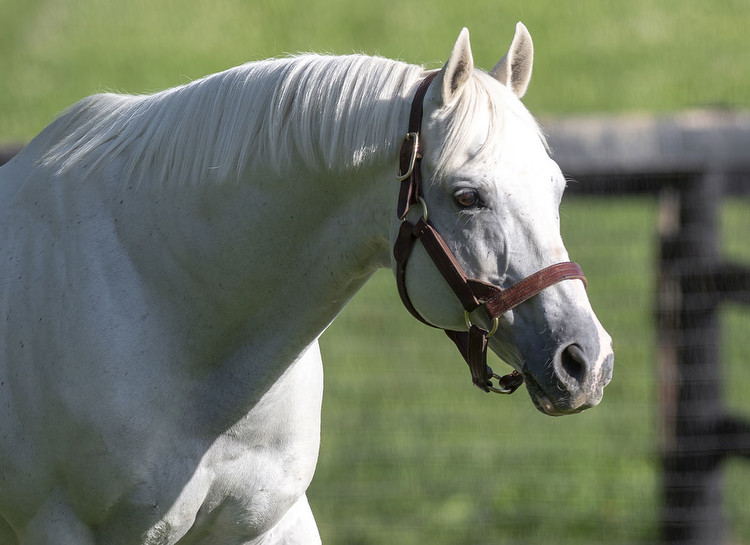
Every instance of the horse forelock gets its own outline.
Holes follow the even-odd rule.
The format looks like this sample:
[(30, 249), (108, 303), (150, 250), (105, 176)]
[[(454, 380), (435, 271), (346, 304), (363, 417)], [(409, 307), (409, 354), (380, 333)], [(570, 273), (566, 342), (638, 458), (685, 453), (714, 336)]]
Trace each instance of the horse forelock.
[(423, 72), (423, 68), (378, 57), (301, 55), (294, 57), (249, 63), (160, 93), (140, 96), (105, 94), (91, 96), (74, 105), (49, 128), (53, 143), (39, 162), (61, 175), (84, 165), (89, 169), (104, 167), (119, 157), (123, 166), (122, 178), (159, 183), (200, 183), (238, 179), (246, 169), (268, 170), (282, 175), (289, 168), (301, 167), (318, 171), (340, 171), (363, 166), (379, 158), (392, 156), (399, 139), (403, 105), (412, 83)]
[(491, 154), (503, 153), (501, 147), (508, 116), (515, 116), (532, 129), (547, 151), (550, 151), (542, 129), (520, 100), (508, 89), (496, 81), (489, 75), (477, 69), (473, 75), (466, 83), (459, 97), (439, 114), (444, 132), (440, 148), (435, 155), (436, 159), (434, 166), (433, 182), (443, 178), (446, 173), (460, 169), (459, 161), (463, 160), (463, 154), (450, 152), (469, 148), (474, 134), (471, 128), (479, 119), (483, 120), (482, 126), (487, 125), (487, 133), (483, 144), (471, 158), (480, 161)]

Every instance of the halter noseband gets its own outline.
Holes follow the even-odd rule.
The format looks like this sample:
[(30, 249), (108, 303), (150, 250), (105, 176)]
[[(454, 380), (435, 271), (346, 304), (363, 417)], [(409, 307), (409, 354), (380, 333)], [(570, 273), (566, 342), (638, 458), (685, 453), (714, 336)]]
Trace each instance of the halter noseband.
[[(523, 376), (518, 370), (500, 378), (486, 363), (488, 338), (495, 332), (501, 315), (519, 305), (548, 287), (565, 280), (580, 279), (586, 284), (586, 279), (579, 265), (572, 262), (558, 263), (545, 268), (521, 280), (505, 290), (497, 286), (474, 279), (468, 278), (442, 237), (434, 228), (427, 216), (427, 209), (422, 195), (420, 134), (423, 111), (423, 101), (430, 84), (439, 72), (432, 72), (420, 84), (412, 101), (408, 131), (402, 142), (399, 154), (399, 167), (398, 178), (401, 183), (397, 213), (402, 222), (393, 250), (396, 266), (396, 277), (399, 294), (404, 305), (415, 318), (432, 327), (436, 327), (423, 318), (413, 305), (408, 295), (405, 278), (407, 262), (416, 241), (420, 241), (438, 270), (448, 283), (465, 309), (468, 331), (444, 330), (448, 337), (454, 342), (470, 368), (473, 384), (483, 390), (509, 394), (515, 391), (523, 382)], [(481, 306), (492, 324), (489, 331), (470, 322), (469, 314)], [(406, 219), (410, 206), (420, 203), (423, 208), (423, 216), (413, 223)], [(492, 378), (498, 379), (498, 387), (493, 386)]]

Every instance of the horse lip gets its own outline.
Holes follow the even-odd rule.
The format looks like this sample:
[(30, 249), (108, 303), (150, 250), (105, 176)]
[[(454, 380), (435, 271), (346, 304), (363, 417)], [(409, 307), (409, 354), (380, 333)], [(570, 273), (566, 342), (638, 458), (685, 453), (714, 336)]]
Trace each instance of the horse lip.
[(559, 416), (561, 415), (547, 395), (543, 391), (534, 377), (525, 369), (523, 370), (524, 380), (531, 399), (535, 407), (544, 414), (551, 416)]
[(605, 373), (604, 380), (604, 388), (612, 381), (613, 375), (614, 353), (609, 353), (605, 359), (604, 364)]
[(559, 412), (554, 406), (547, 396), (543, 395), (537, 396), (532, 396), (532, 400), (537, 408), (539, 410), (545, 414), (551, 416), (560, 416), (565, 413)]
[(524, 369), (524, 375), (525, 383), (531, 399), (536, 408), (545, 415), (556, 417), (580, 413), (592, 405), (585, 404), (574, 409), (561, 409), (557, 407), (545, 393), (534, 377), (528, 371)]
[(531, 397), (534, 404), (539, 411), (548, 416), (557, 417), (581, 413), (586, 409), (590, 407), (590, 405), (584, 405), (574, 409), (564, 410), (556, 408), (554, 405), (546, 395), (542, 394), (537, 396), (532, 395)]

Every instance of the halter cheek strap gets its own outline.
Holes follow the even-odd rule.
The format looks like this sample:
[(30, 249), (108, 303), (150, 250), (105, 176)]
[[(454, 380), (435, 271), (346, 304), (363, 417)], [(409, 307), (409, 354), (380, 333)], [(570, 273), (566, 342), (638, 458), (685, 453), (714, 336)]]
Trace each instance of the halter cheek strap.
[[(587, 282), (579, 265), (572, 262), (557, 263), (528, 276), (505, 290), (499, 287), (467, 276), (444, 240), (429, 221), (422, 191), (420, 134), (423, 112), (423, 104), (427, 89), (439, 72), (432, 72), (420, 83), (412, 102), (408, 131), (402, 142), (399, 154), (398, 178), (401, 183), (397, 211), (397, 215), (402, 222), (393, 250), (396, 267), (396, 276), (398, 291), (404, 305), (416, 319), (435, 328), (415, 308), (409, 297), (406, 286), (406, 266), (416, 241), (420, 241), (438, 270), (446, 280), (466, 311), (468, 331), (444, 330), (447, 336), (453, 341), (468, 364), (474, 385), (487, 392), (512, 393), (523, 383), (523, 375), (517, 371), (503, 377), (497, 376), (486, 363), (488, 338), (495, 332), (501, 315), (519, 305), (548, 287), (565, 280), (578, 279)], [(493, 326), (488, 330), (470, 322), (468, 314), (482, 307)], [(415, 224), (406, 219), (411, 205), (422, 204), (423, 216)], [(492, 378), (498, 379), (498, 387), (493, 386)]]

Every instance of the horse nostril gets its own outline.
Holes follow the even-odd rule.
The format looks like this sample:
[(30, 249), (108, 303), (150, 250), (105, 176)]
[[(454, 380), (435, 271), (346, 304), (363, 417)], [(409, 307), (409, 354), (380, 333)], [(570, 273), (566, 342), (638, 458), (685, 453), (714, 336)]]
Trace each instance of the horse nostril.
[(579, 384), (583, 382), (587, 373), (587, 363), (585, 355), (582, 349), (576, 344), (570, 344), (560, 352), (560, 365), (562, 373)]

